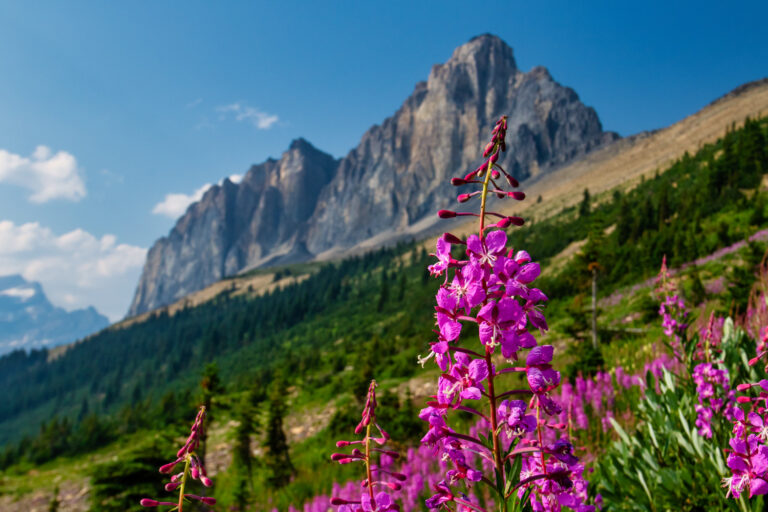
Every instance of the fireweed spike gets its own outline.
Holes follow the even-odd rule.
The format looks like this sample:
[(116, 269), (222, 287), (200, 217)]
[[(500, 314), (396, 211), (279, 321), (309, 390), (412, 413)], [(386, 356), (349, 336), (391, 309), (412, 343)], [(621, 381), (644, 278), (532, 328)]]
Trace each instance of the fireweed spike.
[[(429, 267), (431, 275), (445, 278), (437, 293), (435, 311), (437, 340), (430, 343), (431, 353), (418, 359), (422, 364), (433, 356), (441, 372), (434, 397), (419, 415), (430, 427), (422, 441), (451, 466), (426, 502), (429, 509), (483, 510), (470, 490), (482, 482), (496, 491), (492, 496), (498, 510), (507, 511), (510, 499), (530, 504), (534, 510), (559, 511), (562, 503), (581, 511), (595, 510), (585, 503), (587, 493), (575, 491), (573, 481), (578, 479), (582, 492), (586, 483), (581, 477), (583, 470), (567, 437), (551, 443), (552, 434), (559, 437), (564, 430), (558, 421), (547, 421), (547, 417), (561, 413), (560, 407), (549, 395), (560, 385), (560, 373), (552, 368), (553, 347), (537, 343), (534, 332), (545, 333), (547, 325), (542, 309), (548, 297), (533, 285), (541, 270), (527, 252), (508, 248), (505, 228), (522, 225), (524, 219), (489, 210), (489, 198), (523, 200), (523, 192), (505, 190), (506, 183), (515, 188), (519, 183), (498, 164), (506, 148), (507, 116), (499, 119), (483, 152), (484, 163), (461, 178), (452, 178), (452, 185), (478, 187), (458, 196), (459, 203), (476, 204), (479, 197), (479, 213), (442, 210), (437, 215), (444, 219), (469, 216), (478, 217), (478, 231), (464, 240), (446, 232), (437, 242), (437, 262)], [(450, 425), (455, 410), (470, 412), (480, 419), (470, 432), (456, 432)], [(509, 374), (516, 374), (527, 384), (527, 389), (501, 390)], [(469, 322), (477, 324), (478, 339), (470, 340), (462, 327)], [(452, 246), (464, 246), (466, 258), (456, 261), (451, 255)], [(521, 396), (520, 400), (508, 399), (513, 395)]]
[[(331, 498), (331, 504), (337, 507), (338, 512), (383, 512), (400, 509), (386, 490), (399, 490), (402, 482), (406, 480), (406, 475), (384, 469), (380, 459), (383, 454), (395, 460), (400, 455), (396, 452), (380, 448), (390, 439), (388, 434), (379, 426), (376, 420), (376, 410), (377, 404), (375, 390), (377, 386), (376, 381), (371, 381), (368, 391), (360, 422), (355, 429), (355, 434), (365, 434), (361, 440), (350, 441), (340, 440), (335, 444), (340, 448), (360, 445), (360, 448), (354, 447), (350, 453), (333, 453), (330, 460), (343, 464), (355, 462), (363, 462), (365, 467), (365, 477), (361, 483), (361, 495), (347, 499), (336, 497)], [(373, 437), (374, 427), (379, 437)], [(379, 454), (379, 463), (376, 462), (375, 454)]]
[(195, 452), (200, 443), (203, 432), (206, 411), (203, 405), (199, 410), (191, 428), (190, 433), (185, 443), (178, 451), (173, 461), (160, 467), (159, 472), (166, 474), (171, 474), (175, 472), (176, 468), (183, 464), (183, 470), (173, 475), (170, 482), (165, 486), (165, 490), (172, 492), (178, 489), (178, 498), (177, 502), (161, 501), (145, 498), (140, 501), (140, 505), (144, 507), (173, 506), (175, 511), (183, 512), (184, 503), (192, 500), (199, 501), (207, 505), (213, 505), (217, 502), (214, 498), (185, 493), (186, 487), (191, 479), (198, 480), (206, 487), (212, 487), (212, 482), (208, 477), (205, 469)]

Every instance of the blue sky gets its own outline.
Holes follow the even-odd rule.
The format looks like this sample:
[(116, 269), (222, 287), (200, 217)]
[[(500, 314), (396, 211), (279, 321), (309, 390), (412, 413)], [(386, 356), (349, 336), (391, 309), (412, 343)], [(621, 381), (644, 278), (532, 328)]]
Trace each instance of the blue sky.
[(670, 125), (742, 83), (768, 76), (768, 40), (763, 36), (768, 12), (765, 2), (740, 2), (737, 9), (718, 2), (477, 2), (443, 1), (340, 2), (5, 2), (0, 4), (0, 253), (0, 274), (15, 272), (42, 282), (55, 304), (70, 308), (92, 304), (115, 320), (126, 311), (148, 247), (172, 228), (180, 203), (207, 184), (247, 171), (248, 165), (279, 156), (293, 138), (303, 136), (319, 148), (340, 157), (353, 147), (367, 128), (392, 114), (434, 64), (448, 60), (453, 49), (479, 33), (496, 33), (513, 47), (521, 70), (544, 64), (556, 80), (575, 89), (585, 103), (596, 108), (605, 128), (625, 135)]

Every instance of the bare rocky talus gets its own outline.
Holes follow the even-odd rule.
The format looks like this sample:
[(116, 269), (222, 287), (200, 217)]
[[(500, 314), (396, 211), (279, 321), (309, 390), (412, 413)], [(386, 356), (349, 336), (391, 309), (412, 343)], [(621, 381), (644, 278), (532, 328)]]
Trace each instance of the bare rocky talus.
[(435, 210), (446, 205), (448, 178), (474, 166), (490, 128), (501, 114), (508, 115), (508, 151), (504, 161), (509, 172), (521, 179), (545, 173), (619, 137), (603, 130), (595, 110), (582, 104), (574, 91), (555, 82), (545, 68), (537, 67), (526, 73), (517, 68), (512, 49), (496, 36), (482, 35), (457, 48), (446, 63), (434, 66), (426, 82), (420, 82), (395, 114), (367, 131), (356, 148), (339, 161), (298, 139), (279, 160), (270, 160), (251, 168), (239, 185), (228, 181), (209, 190), (200, 202), (192, 205), (170, 233), (151, 248), (129, 315), (139, 314), (174, 301), (213, 282), (248, 268), (325, 257), (362, 245), (377, 246), (407, 234), (417, 235), (431, 228)]

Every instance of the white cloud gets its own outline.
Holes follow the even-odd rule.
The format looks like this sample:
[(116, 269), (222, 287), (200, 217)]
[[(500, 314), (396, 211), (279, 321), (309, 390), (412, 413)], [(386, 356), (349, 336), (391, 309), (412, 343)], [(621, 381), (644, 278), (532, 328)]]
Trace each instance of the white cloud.
[(0, 291), (0, 295), (8, 296), (14, 298), (18, 298), (23, 301), (27, 301), (35, 295), (35, 291), (33, 288), (16, 287), (10, 288)]
[[(211, 188), (212, 184), (208, 183), (199, 188), (191, 194), (177, 193), (172, 193), (166, 194), (165, 198), (154, 206), (152, 212), (154, 214), (166, 216), (173, 219), (177, 219), (184, 214), (189, 206), (193, 203), (201, 200), (204, 194)], [(242, 182), (243, 175), (237, 174), (233, 174), (228, 177), (230, 181), (236, 184)], [(223, 184), (223, 180), (220, 180), (219, 185)]]
[(28, 197), (31, 202), (42, 203), (55, 199), (64, 199), (72, 201), (78, 201), (86, 196), (86, 188), (76, 161), (75, 157), (68, 152), (62, 151), (53, 154), (49, 148), (41, 145), (28, 158), (0, 149), (0, 183), (6, 183), (26, 188), (33, 193)]
[(122, 317), (128, 308), (145, 259), (147, 249), (126, 244), (118, 244), (115, 236), (108, 234), (98, 238), (82, 229), (78, 229), (59, 235), (36, 222), (17, 225), (10, 221), (0, 221), (0, 275), (20, 274), (27, 280), (40, 282), (51, 302), (67, 309), (83, 308), (92, 305), (114, 321)]
[(231, 113), (237, 121), (245, 121), (250, 123), (258, 129), (265, 130), (270, 128), (279, 121), (278, 115), (269, 114), (258, 109), (238, 103), (218, 107), (216, 110), (223, 116)]
[(201, 187), (191, 194), (175, 193), (166, 194), (164, 200), (154, 206), (152, 213), (166, 216), (170, 218), (175, 219), (179, 217), (185, 213), (189, 205), (202, 199), (203, 195), (212, 185), (206, 184)]

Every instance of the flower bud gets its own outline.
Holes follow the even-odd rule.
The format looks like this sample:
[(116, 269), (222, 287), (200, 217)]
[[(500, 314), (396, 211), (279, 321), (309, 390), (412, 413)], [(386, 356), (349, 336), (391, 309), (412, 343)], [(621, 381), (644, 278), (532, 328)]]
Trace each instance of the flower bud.
[(497, 152), (493, 154), (490, 159), (492, 161), (490, 162), (496, 163), (498, 160), (499, 156), (499, 152)]
[(215, 505), (216, 503), (216, 499), (211, 497), (202, 497), (200, 501), (208, 505)]
[(465, 245), (466, 243), (465, 241), (461, 239), (450, 233), (444, 233), (442, 237), (442, 239), (451, 244), (458, 244)]
[(487, 157), (490, 154), (494, 147), (494, 142), (489, 142), (485, 148), (483, 153), (483, 157)]
[(339, 447), (345, 447), (351, 444), (349, 443), (351, 442), (347, 441), (341, 440), (336, 442), (336, 446)]
[(737, 402), (740, 403), (747, 403), (751, 402), (751, 398), (746, 396), (741, 396), (737, 397)]
[(164, 465), (159, 468), (159, 472), (162, 473), (166, 474), (171, 473), (171, 472), (176, 465), (182, 460), (178, 459), (175, 461)]
[(456, 212), (448, 210), (439, 210), (438, 212), (438, 216), (443, 219), (446, 219), (456, 217)]
[(737, 385), (736, 389), (739, 391), (745, 391), (751, 388), (752, 384), (748, 383), (745, 383)]
[(518, 187), (519, 186), (519, 182), (516, 179), (509, 175), (506, 175), (507, 182), (508, 182), (510, 186), (514, 187)]
[(465, 179), (455, 177), (451, 179), (451, 184), (455, 186), (459, 186), (464, 185), (467, 183), (467, 180)]
[(200, 480), (202, 484), (206, 487), (210, 487), (214, 484), (213, 483), (207, 476), (201, 476)]
[(167, 483), (165, 486), (165, 490), (171, 492), (169, 491), (173, 491), (180, 486), (180, 482), (170, 482), (172, 483)]
[(499, 178), (500, 174), (498, 170), (494, 169), (492, 169), (491, 176), (495, 179)]
[(154, 507), (159, 506), (160, 502), (156, 500), (144, 498), (145, 499), (141, 499), (140, 504), (141, 506), (148, 507)]
[(517, 200), (522, 200), (526, 197), (524, 192), (518, 191), (509, 191), (507, 195)]
[(459, 203), (463, 203), (466, 202), (472, 197), (471, 194), (467, 193), (463, 194), (461, 194), (457, 196), (457, 200)]

